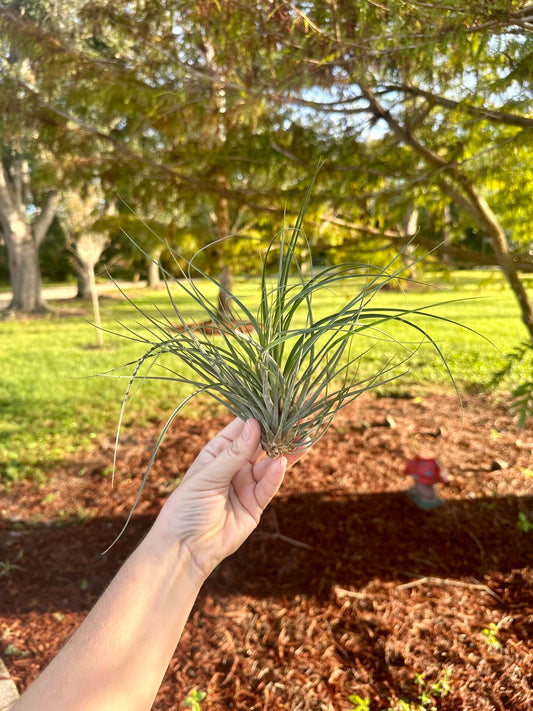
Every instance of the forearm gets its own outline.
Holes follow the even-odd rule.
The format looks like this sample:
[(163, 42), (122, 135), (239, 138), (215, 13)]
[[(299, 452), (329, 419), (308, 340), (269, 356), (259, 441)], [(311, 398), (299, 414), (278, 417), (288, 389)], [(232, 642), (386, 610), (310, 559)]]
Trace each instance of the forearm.
[[(221, 560), (235, 551), (255, 528), (264, 509), (281, 484), (287, 463), (286, 459), (271, 460), (260, 456), (260, 426), (254, 419), (245, 424), (237, 418), (202, 450), (177, 489), (167, 500), (147, 537), (119, 572), (94, 609), (61, 652), (14, 706), (15, 711), (149, 711), (164, 674), (203, 581)], [(291, 458), (294, 463), (302, 454), (297, 453)]]
[(156, 533), (151, 532), (122, 568), (97, 604), (71, 639), (50, 665), (14, 706), (13, 711), (95, 711), (146, 711), (150, 709), (164, 674), (203, 581), (186, 549), (177, 545), (172, 548), (163, 546)]

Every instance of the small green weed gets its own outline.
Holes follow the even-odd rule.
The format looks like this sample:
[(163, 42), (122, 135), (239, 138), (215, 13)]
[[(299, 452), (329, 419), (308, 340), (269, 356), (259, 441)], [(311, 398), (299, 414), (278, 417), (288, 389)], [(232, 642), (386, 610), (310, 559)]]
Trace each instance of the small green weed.
[(20, 566), (13, 564), (8, 560), (4, 561), (0, 561), (0, 578), (5, 577), (9, 577), (13, 569), (20, 569)]
[(57, 514), (58, 525), (66, 523), (81, 523), (90, 520), (96, 516), (96, 511), (81, 506), (74, 510), (68, 507), (60, 509)]
[(370, 711), (370, 698), (363, 698), (358, 695), (349, 695), (349, 700), (353, 707), (350, 711)]
[(194, 711), (201, 711), (201, 703), (206, 697), (206, 692), (200, 691), (196, 689), (192, 689), (191, 691), (184, 701), (182, 706), (190, 708)]
[(11, 643), (7, 645), (4, 651), (4, 656), (9, 656), (21, 658), (27, 658), (31, 653), (27, 650), (20, 650), (13, 644)]
[(517, 525), (519, 529), (525, 533), (528, 533), (533, 530), (533, 522), (529, 518), (526, 513), (521, 511), (519, 512)]
[(486, 643), (498, 652), (502, 646), (499, 636), (499, 630), (498, 626), (494, 623), (490, 623), (488, 627), (483, 629), (482, 633)]
[(13, 570), (19, 570), (23, 567), (17, 564), (22, 560), (24, 554), (24, 550), (20, 549), (17, 554), (16, 559), (17, 563), (12, 562), (8, 560), (0, 561), (0, 578), (4, 577), (8, 578)]
[(449, 670), (445, 670), (436, 682), (428, 686), (422, 674), (415, 674), (415, 681), (418, 687), (419, 692), (418, 697), (419, 702), (410, 702), (402, 699), (397, 701), (394, 706), (389, 707), (386, 711), (437, 711), (438, 707), (436, 704), (437, 699), (443, 698), (449, 694), (451, 689), (449, 682), (450, 673)]

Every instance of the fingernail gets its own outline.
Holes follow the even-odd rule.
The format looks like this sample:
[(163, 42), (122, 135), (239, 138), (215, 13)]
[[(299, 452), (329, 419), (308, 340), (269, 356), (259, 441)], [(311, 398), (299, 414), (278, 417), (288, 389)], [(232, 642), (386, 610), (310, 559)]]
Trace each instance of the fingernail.
[(252, 432), (252, 428), (251, 421), (250, 419), (246, 421), (246, 422), (242, 432), (242, 437), (246, 442), (250, 439)]

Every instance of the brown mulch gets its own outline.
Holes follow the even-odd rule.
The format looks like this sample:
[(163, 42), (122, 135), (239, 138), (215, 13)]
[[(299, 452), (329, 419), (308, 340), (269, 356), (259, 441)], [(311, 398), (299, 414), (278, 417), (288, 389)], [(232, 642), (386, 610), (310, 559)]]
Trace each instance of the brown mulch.
[[(436, 394), (428, 398), (389, 399), (364, 396), (338, 415), (332, 428), (307, 457), (290, 471), (282, 488), (249, 541), (215, 571), (203, 589), (154, 705), (155, 711), (177, 711), (193, 687), (208, 693), (201, 710), (243, 709), (351, 710), (350, 694), (370, 699), (370, 709), (387, 709), (402, 700), (418, 705), (421, 691), (416, 675), (423, 674), (427, 690), (448, 674), (449, 693), (432, 701), (437, 709), (495, 709), (525, 711), (533, 707), (533, 530), (523, 530), (533, 518), (533, 428), (519, 432), (504, 408), (481, 396), (467, 396), (462, 420), (457, 398)], [(105, 473), (112, 460), (113, 442), (102, 437), (97, 451), (66, 461), (45, 486), (22, 482), (0, 493), (0, 652), (20, 690), (30, 682), (74, 630), (116, 570), (146, 530), (164, 499), (208, 437), (215, 434), (227, 417), (178, 421), (167, 438), (131, 525), (115, 547), (101, 555), (123, 524), (158, 432), (155, 426), (125, 433), (119, 455), (119, 469), (114, 488)], [(402, 473), (407, 459), (420, 451), (440, 458), (452, 480), (438, 489), (446, 504), (430, 513), (417, 510), (404, 493), (411, 483)]]

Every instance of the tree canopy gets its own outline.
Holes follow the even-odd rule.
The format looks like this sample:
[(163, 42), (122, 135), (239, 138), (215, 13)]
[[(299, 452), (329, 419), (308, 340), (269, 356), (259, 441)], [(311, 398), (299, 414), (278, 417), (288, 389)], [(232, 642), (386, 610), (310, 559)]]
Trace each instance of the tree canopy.
[[(533, 314), (518, 271), (533, 269), (530, 252), (533, 118), (531, 107), (533, 5), (517, 0), (497, 0), (489, 4), (454, 0), (427, 3), (389, 0), (385, 3), (354, 3), (347, 0), (245, 3), (238, 0), (80, 1), (69, 3), (41, 0), (23, 3), (13, 0), (0, 9), (2, 143), (6, 154), (27, 160), (38, 196), (49, 190), (80, 189), (96, 177), (107, 194), (119, 195), (141, 218), (172, 227), (173, 239), (193, 240), (197, 246), (240, 230), (247, 238), (278, 228), (286, 206), (294, 210), (320, 158), (326, 158), (309, 212), (311, 243), (330, 260), (348, 253), (362, 256), (379, 248), (398, 250), (417, 231), (416, 241), (426, 249), (435, 248), (451, 263), (500, 265), (514, 288), (533, 336)], [(223, 242), (213, 257), (216, 268), (230, 256)]]

